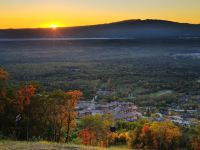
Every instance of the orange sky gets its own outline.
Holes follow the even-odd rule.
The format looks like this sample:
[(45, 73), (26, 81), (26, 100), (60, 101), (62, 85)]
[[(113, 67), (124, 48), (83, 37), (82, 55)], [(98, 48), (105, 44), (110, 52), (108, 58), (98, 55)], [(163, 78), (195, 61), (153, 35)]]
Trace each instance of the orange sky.
[(129, 19), (158, 19), (169, 20), (173, 21), (195, 23), (200, 23), (200, 0), (0, 0), (0, 28), (30, 28), (39, 27), (62, 26), (75, 26), (93, 24), (105, 23)]

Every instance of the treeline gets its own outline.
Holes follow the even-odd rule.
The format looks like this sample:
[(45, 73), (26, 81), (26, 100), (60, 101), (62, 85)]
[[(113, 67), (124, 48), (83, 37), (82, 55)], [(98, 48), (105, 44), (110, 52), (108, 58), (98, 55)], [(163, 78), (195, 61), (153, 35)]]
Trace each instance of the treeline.
[(4, 137), (8, 137), (19, 140), (25, 140), (40, 139), (54, 141), (66, 141), (66, 142), (70, 141), (70, 136), (76, 127), (76, 115), (75, 108), (78, 102), (82, 96), (82, 92), (76, 90), (67, 92), (59, 90), (53, 91), (48, 93), (41, 89), (37, 84), (31, 83), (19, 86), (12, 85), (8, 82), (9, 78), (8, 73), (4, 70), (0, 68), (0, 136)]
[(160, 150), (158, 149), (167, 150), (183, 149), (194, 150), (200, 150), (200, 125), (192, 127), (180, 127), (176, 125), (169, 121), (163, 122), (153, 122), (143, 119), (139, 120), (135, 122), (117, 121), (113, 120), (112, 116), (108, 115), (95, 115), (93, 116), (87, 116), (82, 118), (80, 122), (78, 131), (77, 132), (77, 136), (80, 140), (82, 144), (86, 145), (101, 146), (107, 147), (110, 146), (114, 146), (127, 145), (128, 148), (133, 149), (151, 149)]
[(56, 90), (51, 92), (47, 92), (41, 88), (38, 84), (33, 83), (29, 83), (21, 85), (12, 85), (9, 81), (9, 75), (4, 69), (0, 69), (0, 139), (27, 140), (45, 140), (59, 142), (71, 142), (77, 144), (82, 144), (86, 145), (108, 147), (114, 145), (116, 146), (121, 145), (126, 145), (131, 149), (161, 149), (165, 150), (182, 149), (200, 150), (200, 125), (189, 127), (181, 127), (176, 125), (169, 121), (163, 122), (152, 122), (145, 119), (139, 120), (135, 122), (116, 121), (111, 114), (103, 115), (89, 115), (77, 120), (76, 106), (79, 100), (83, 97), (83, 93), (77, 90), (69, 91)]

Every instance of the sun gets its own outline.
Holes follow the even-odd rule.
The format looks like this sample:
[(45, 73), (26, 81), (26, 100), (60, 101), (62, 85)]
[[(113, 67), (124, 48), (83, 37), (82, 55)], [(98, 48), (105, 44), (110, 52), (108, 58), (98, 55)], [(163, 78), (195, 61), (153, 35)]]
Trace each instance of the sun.
[(58, 26), (57, 24), (51, 24), (49, 27), (55, 30)]
[(52, 22), (50, 23), (45, 23), (40, 26), (43, 28), (48, 28), (54, 30), (58, 29), (56, 28), (64, 27), (65, 25), (59, 22)]

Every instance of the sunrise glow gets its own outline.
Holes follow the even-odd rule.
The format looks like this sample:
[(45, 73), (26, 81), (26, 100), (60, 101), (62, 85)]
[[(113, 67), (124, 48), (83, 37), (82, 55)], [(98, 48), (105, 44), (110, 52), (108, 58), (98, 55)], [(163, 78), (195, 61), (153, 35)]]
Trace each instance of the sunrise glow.
[(59, 25), (53, 24), (49, 26), (51, 28), (55, 30), (58, 26)]
[(200, 22), (200, 10), (199, 8), (200, 4), (200, 0), (159, 0), (117, 0), (85, 0), (87, 1), (79, 0), (72, 1), (58, 0), (21, 0), (17, 1), (5, 0), (0, 0), (0, 15), (0, 23), (0, 29), (11, 28), (51, 28), (55, 29), (58, 27), (73, 26), (77, 26), (97, 24), (107, 23), (130, 19), (158, 19), (174, 21), (179, 22), (185, 22), (199, 24)]

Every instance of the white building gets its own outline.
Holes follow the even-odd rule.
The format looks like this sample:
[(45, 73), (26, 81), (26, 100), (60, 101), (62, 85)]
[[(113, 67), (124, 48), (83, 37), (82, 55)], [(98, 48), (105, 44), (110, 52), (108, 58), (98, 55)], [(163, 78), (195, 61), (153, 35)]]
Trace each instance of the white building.
[(143, 116), (142, 115), (142, 114), (138, 112), (138, 110), (137, 106), (134, 105), (136, 104), (129, 102), (120, 102), (114, 101), (110, 103), (101, 104), (97, 104), (95, 101), (95, 99), (91, 100), (93, 101), (87, 102), (79, 102), (77, 109), (78, 113), (78, 117), (82, 117), (87, 115), (104, 114), (111, 114), (113, 115), (115, 119), (130, 121), (134, 121)]

